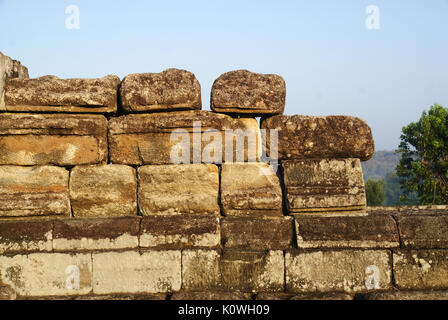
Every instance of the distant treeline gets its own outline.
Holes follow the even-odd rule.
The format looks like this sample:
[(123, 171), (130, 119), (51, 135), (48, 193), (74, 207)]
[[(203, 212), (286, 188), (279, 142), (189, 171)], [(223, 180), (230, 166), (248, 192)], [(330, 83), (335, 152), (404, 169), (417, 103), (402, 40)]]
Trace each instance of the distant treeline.
[[(368, 197), (375, 197), (374, 202), (378, 203), (382, 203), (382, 205), (397, 205), (416, 204), (418, 203), (417, 199), (405, 201), (400, 201), (400, 197), (402, 193), (398, 177), (396, 174), (396, 167), (399, 163), (400, 155), (393, 151), (376, 151), (370, 160), (362, 163), (363, 173), (367, 191)], [(379, 191), (378, 188), (382, 188), (385, 197), (378, 195)], [(382, 180), (382, 184), (378, 182)]]

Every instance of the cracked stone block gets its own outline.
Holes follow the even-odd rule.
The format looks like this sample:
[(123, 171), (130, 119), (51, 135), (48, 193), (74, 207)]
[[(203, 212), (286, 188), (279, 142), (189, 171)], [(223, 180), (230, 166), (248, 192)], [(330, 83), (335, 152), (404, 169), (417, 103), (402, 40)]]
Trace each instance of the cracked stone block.
[(17, 78), (24, 79), (29, 78), (28, 69), (19, 62), (19, 61), (11, 59), (10, 57), (3, 55), (0, 51), (0, 111), (6, 111), (5, 102), (5, 94), (4, 90), (5, 82), (10, 79)]
[(407, 216), (403, 215), (398, 217), (398, 223), (401, 241), (405, 247), (423, 249), (439, 248), (448, 249), (448, 215), (426, 216)]

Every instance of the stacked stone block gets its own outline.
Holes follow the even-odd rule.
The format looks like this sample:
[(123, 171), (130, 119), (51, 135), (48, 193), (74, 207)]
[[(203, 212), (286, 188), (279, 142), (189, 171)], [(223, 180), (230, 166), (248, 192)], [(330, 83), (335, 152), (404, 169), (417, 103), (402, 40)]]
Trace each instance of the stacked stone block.
[[(211, 111), (202, 110), (200, 84), (190, 71), (171, 69), (158, 73), (131, 74), (121, 81), (113, 75), (98, 79), (61, 79), (51, 76), (28, 80), (27, 70), (19, 63), (0, 54), (2, 100), (0, 105), (0, 193), (0, 297), (19, 298), (54, 297), (97, 298), (246, 299), (346, 299), (361, 295), (365, 298), (397, 297), (393, 290), (405, 290), (404, 296), (425, 297), (425, 289), (441, 290), (432, 296), (445, 297), (447, 265), (446, 240), (448, 220), (430, 208), (427, 214), (406, 215), (398, 210), (366, 212), (364, 184), (360, 162), (372, 157), (374, 147), (370, 129), (362, 119), (345, 116), (312, 117), (283, 115), (286, 96), (285, 82), (280, 76), (258, 74), (243, 70), (225, 73), (214, 82), (211, 94)], [(279, 142), (271, 140), (276, 136), (262, 131), (276, 130)], [(278, 153), (279, 171), (271, 162)], [(261, 129), (255, 117), (262, 117)]]

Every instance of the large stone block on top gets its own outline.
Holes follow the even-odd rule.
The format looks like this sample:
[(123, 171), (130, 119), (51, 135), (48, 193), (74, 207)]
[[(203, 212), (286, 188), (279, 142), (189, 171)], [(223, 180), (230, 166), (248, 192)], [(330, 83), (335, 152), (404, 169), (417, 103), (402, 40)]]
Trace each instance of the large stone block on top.
[(221, 201), (225, 215), (237, 215), (241, 216), (254, 215), (282, 215), (282, 192), (279, 180), (275, 172), (271, 166), (265, 163), (237, 163), (227, 164), (222, 165), (221, 178)]
[(5, 105), (7, 111), (12, 112), (62, 112), (85, 113), (114, 113), (117, 109), (117, 103), (118, 87), (120, 83), (120, 79), (116, 76), (109, 75), (105, 77), (96, 79), (61, 79), (55, 76), (47, 76), (31, 79), (20, 79), (20, 78), (8, 80), (5, 85)]
[(140, 211), (143, 215), (167, 215), (190, 214), (208, 214), (219, 215), (220, 210), (218, 202), (219, 182), (219, 174), (217, 165), (207, 164), (192, 164), (188, 165), (155, 165), (138, 167), (138, 203)]
[(255, 73), (245, 70), (238, 70), (222, 74), (213, 84), (211, 92), (211, 109), (216, 112), (234, 114), (248, 114), (255, 116), (282, 114), (285, 106), (286, 92), (286, 85), (284, 79), (280, 76), (273, 74), (263, 74)]
[(171, 68), (159, 73), (150, 73), (132, 74), (128, 75), (124, 78), (120, 88), (120, 95), (122, 107), (126, 113), (156, 111), (185, 110), (190, 110), (201, 109), (201, 88), (199, 83), (194, 74), (188, 71)]
[(75, 217), (96, 216), (137, 216), (137, 185), (136, 170), (130, 166), (109, 164), (103, 165), (75, 166), (71, 171), (70, 178), (70, 196), (73, 213)]
[(245, 161), (256, 162), (261, 156), (261, 135), (259, 126), (256, 120), (251, 118), (233, 119), (227, 115), (219, 114), (203, 110), (195, 111), (182, 111), (147, 114), (133, 114), (110, 119), (109, 127), (110, 158), (112, 163), (135, 165), (154, 164), (204, 163), (241, 162)]
[(65, 215), (70, 215), (70, 204), (68, 188), (69, 178), (69, 172), (63, 168), (48, 166), (25, 167), (13, 166), (0, 166), (0, 217), (44, 216)]
[(318, 160), (313, 159), (309, 160), (292, 160), (282, 161), (286, 194), (288, 209), (289, 213), (307, 213), (324, 212), (328, 213), (341, 212), (361, 212), (365, 211), (366, 205), (366, 197), (361, 165), (359, 159), (326, 159)]
[(0, 51), (0, 111), (5, 111), (4, 91), (4, 87), (6, 80), (17, 78), (24, 79), (29, 78), (28, 69), (19, 62), (19, 61), (11, 59), (10, 57), (3, 55)]
[[(365, 161), (371, 158), (374, 152), (374, 142), (370, 128), (365, 121), (359, 118), (348, 116), (310, 116), (296, 115), (292, 116), (282, 115), (262, 119), (261, 129), (277, 130), (278, 134), (278, 158), (282, 160), (293, 159), (316, 158), (358, 158)], [(271, 144), (270, 138), (270, 134), (266, 134), (266, 138), (264, 144), (267, 154), (270, 154), (272, 147), (275, 151), (276, 141)]]
[(108, 154), (107, 137), (107, 119), (101, 115), (46, 114), (18, 114), (6, 113), (0, 115), (0, 151), (0, 165), (21, 165), (26, 166), (51, 164), (61, 166), (70, 166), (82, 164), (89, 164), (106, 163)]

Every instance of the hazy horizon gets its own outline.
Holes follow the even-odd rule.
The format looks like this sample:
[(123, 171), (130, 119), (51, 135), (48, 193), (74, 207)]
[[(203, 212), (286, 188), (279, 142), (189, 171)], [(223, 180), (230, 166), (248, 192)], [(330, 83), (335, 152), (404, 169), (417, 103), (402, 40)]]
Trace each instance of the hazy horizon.
[[(335, 114), (359, 116), (372, 127), (376, 150), (397, 150), (402, 127), (419, 118), (422, 112), (435, 102), (448, 108), (448, 64), (446, 60), (448, 23), (448, 0), (412, 1), (277, 1), (228, 1), (221, 3), (202, 0), (157, 2), (145, 1), (37, 1), (0, 0), (0, 51), (28, 67), (31, 78), (51, 74), (61, 77), (101, 77), (112, 73), (122, 78), (128, 73), (159, 72), (170, 67), (182, 68), (193, 72), (201, 83), (203, 109), (209, 109), (210, 86), (219, 75), (230, 70), (247, 69), (254, 72), (279, 74), (286, 80), (287, 90), (285, 114), (328, 115)], [(67, 29), (66, 22), (68, 16), (66, 10), (69, 5), (75, 5), (80, 11), (80, 29)], [(365, 22), (369, 17), (365, 8), (374, 4), (379, 10), (379, 29), (368, 29)]]

